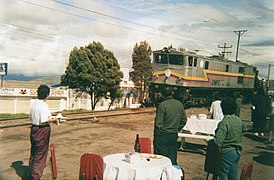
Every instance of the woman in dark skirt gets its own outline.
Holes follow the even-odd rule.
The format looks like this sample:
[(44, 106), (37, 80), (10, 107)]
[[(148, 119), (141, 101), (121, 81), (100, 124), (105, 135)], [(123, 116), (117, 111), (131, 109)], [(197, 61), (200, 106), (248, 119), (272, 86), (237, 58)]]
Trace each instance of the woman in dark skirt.
[(260, 136), (258, 135), (264, 136), (265, 127), (266, 123), (266, 118), (268, 115), (269, 110), (268, 99), (263, 89), (264, 88), (259, 88), (257, 94), (255, 94), (252, 102), (253, 108), (253, 112), (252, 116), (253, 120), (253, 128), (255, 132), (255, 135)]

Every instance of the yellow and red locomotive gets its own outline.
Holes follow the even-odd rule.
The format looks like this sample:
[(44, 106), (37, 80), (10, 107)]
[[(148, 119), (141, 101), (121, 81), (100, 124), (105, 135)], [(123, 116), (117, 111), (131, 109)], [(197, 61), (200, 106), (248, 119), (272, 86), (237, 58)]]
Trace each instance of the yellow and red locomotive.
[(240, 93), (247, 97), (252, 96), (257, 77), (257, 68), (242, 62), (235, 62), (227, 59), (220, 55), (218, 56), (205, 56), (199, 55), (195, 52), (187, 51), (181, 49), (178, 51), (172, 48), (163, 48), (165, 49), (153, 51), (153, 63), (152, 61), (153, 75), (150, 87), (150, 100), (157, 102), (161, 97), (161, 90), (164, 85), (169, 85), (174, 87), (175, 91), (175, 96), (182, 101), (183, 101), (186, 106), (204, 106), (211, 102), (214, 94), (218, 93), (223, 95), (237, 95), (235, 94)]

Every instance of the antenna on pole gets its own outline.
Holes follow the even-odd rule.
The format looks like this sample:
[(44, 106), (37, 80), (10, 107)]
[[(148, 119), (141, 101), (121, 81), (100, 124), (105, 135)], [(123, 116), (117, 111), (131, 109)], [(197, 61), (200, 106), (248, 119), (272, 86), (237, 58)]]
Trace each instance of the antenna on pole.
[(240, 41), (240, 37), (243, 33), (247, 31), (248, 30), (238, 30), (236, 31), (236, 30), (232, 32), (235, 32), (238, 36), (237, 49), (236, 52), (236, 63), (238, 60), (238, 53)]

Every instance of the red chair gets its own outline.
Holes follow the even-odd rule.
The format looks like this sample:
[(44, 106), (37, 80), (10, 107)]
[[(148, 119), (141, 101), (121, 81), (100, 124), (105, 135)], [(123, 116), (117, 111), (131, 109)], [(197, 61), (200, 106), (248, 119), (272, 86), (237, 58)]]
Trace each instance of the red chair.
[(249, 162), (250, 163), (245, 164), (243, 168), (241, 173), (240, 180), (251, 180), (252, 173), (253, 169), (253, 164)]
[(141, 137), (139, 138), (140, 148), (140, 153), (146, 153), (151, 154), (151, 142), (150, 138)]
[(104, 167), (103, 158), (99, 155), (90, 153), (86, 153), (82, 155), (80, 161), (80, 166), (79, 179), (82, 180), (95, 180), (93, 179), (99, 180), (103, 180), (103, 173)]
[(52, 174), (52, 179), (57, 179), (57, 169), (55, 156), (55, 152), (53, 143), (51, 143), (50, 146), (51, 158), (50, 156)]

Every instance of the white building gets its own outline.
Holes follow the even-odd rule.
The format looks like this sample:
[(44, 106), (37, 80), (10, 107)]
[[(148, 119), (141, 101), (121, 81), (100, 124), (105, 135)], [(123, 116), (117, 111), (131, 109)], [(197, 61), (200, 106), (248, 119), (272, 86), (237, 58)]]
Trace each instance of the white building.
[[(20, 113), (29, 113), (30, 109), (31, 102), (35, 99), (37, 99), (37, 88), (42, 83), (38, 82), (34, 83), (26, 82), (21, 82), (15, 85), (9, 82), (9, 86), (0, 89), (0, 113), (9, 113), (13, 114)], [(59, 89), (51, 89), (50, 95), (47, 101), (51, 111), (54, 112), (65, 110), (71, 110), (82, 109), (91, 110), (91, 98), (89, 94), (80, 92), (70, 89)], [(134, 104), (137, 102), (133, 102), (133, 96), (127, 97), (128, 93), (134, 90), (134, 83), (129, 80), (129, 69), (121, 68), (121, 71), (124, 73), (124, 77), (120, 85), (124, 95), (121, 100), (116, 100), (114, 104), (110, 109), (125, 107), (139, 107), (139, 104)], [(101, 99), (96, 105), (95, 110), (107, 110), (110, 103), (110, 99)], [(30, 88), (23, 88), (28, 87)]]

